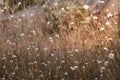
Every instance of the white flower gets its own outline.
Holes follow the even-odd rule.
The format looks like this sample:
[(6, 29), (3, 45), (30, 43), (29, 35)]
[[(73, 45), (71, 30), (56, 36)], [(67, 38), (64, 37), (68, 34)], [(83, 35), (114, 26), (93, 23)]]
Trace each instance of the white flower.
[(105, 67), (101, 67), (101, 71), (105, 70), (106, 68)]
[(21, 15), (24, 17), (25, 17), (25, 14)]
[(110, 22), (107, 22), (104, 24), (109, 25), (110, 25)]
[(93, 80), (99, 80), (97, 77)]
[(115, 55), (112, 53), (111, 53), (108, 55), (109, 59), (114, 59)]
[(12, 58), (16, 58), (16, 55), (12, 55)]
[(74, 66), (74, 69), (78, 69), (78, 66)]
[(96, 20), (99, 18), (96, 16), (94, 16), (93, 19)]
[(116, 6), (114, 5), (116, 4), (112, 4), (112, 7)]
[(76, 61), (74, 62), (77, 64), (80, 62)]
[(51, 56), (53, 57), (54, 55), (52, 52)]
[(30, 16), (33, 16), (35, 14), (31, 13)]
[(109, 13), (107, 15), (108, 19), (109, 18), (113, 16), (113, 14)]
[(13, 63), (13, 60), (10, 60), (10, 63)]
[(69, 68), (74, 71), (79, 68), (78, 67), (78, 66), (74, 66)]
[(4, 12), (3, 8), (1, 11), (0, 9), (0, 12)]
[(63, 8), (60, 9), (63, 11), (65, 11), (65, 9)]
[(39, 48), (35, 48), (36, 51), (40, 49)]
[(104, 64), (106, 67), (109, 63), (109, 61), (105, 61)]
[(69, 8), (67, 5), (66, 9), (68, 10)]
[(37, 64), (37, 61), (32, 62), (35, 64)]
[(99, 60), (98, 61), (97, 59), (97, 63), (100, 64), (103, 62)]
[(24, 33), (23, 33), (19, 35), (22, 36), (20, 37), (24, 36)]
[(21, 4), (21, 2), (18, 2), (18, 6), (22, 5)]
[(65, 71), (64, 75), (68, 75), (67, 71), (66, 73)]
[(62, 61), (62, 63), (65, 63), (65, 61)]
[(103, 50), (108, 51), (108, 48), (106, 47), (103, 48), (105, 49)]
[(101, 4), (106, 2), (102, 1), (104, 0), (98, 2), (101, 3)]
[(88, 8), (89, 10), (89, 6), (88, 5), (84, 5), (83, 8), (87, 10)]
[(106, 29), (104, 28), (100, 28), (100, 31), (104, 31)]
[(10, 74), (14, 75), (17, 73), (13, 72)]
[(59, 35), (55, 35), (56, 39), (57, 38), (61, 37)]
[(49, 41), (52, 42), (53, 42), (53, 38), (51, 37), (49, 37)]
[(74, 22), (70, 22), (71, 26), (72, 25), (76, 24)]
[(53, 4), (56, 6), (58, 6), (58, 3), (56, 2)]
[(79, 52), (79, 50), (77, 49), (75, 49), (75, 52)]
[(15, 16), (11, 15), (11, 19), (12, 18)]
[(42, 49), (45, 51), (47, 51), (49, 49), (46, 47)]
[(35, 35), (36, 35), (36, 31), (34, 30), (32, 30), (31, 33)]
[(74, 67), (70, 67), (70, 69), (74, 71), (75, 70)]

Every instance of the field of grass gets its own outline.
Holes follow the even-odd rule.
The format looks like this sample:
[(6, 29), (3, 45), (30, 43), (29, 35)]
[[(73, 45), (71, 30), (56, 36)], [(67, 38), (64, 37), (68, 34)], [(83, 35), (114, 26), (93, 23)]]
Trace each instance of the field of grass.
[[(68, 1), (63, 4), (59, 4), (56, 2), (52, 5), (44, 5), (40, 10), (36, 8), (36, 12), (32, 14), (24, 15), (21, 17), (12, 14), (10, 20), (2, 20), (4, 13), (0, 13), (0, 80), (120, 80), (120, 42), (118, 34), (117, 23), (118, 17), (116, 12), (111, 11), (107, 12), (104, 11), (101, 15), (97, 14), (98, 15), (92, 15), (88, 14), (89, 12), (89, 7), (86, 5), (82, 5), (82, 2), (75, 5)], [(114, 6), (111, 7), (115, 8)]]

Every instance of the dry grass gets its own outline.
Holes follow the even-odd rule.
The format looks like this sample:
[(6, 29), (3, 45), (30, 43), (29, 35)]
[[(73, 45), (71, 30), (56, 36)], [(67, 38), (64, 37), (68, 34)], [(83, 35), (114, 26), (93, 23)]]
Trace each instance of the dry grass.
[[(64, 21), (63, 17), (58, 17), (58, 21), (60, 21), (61, 22), (58, 26), (60, 25), (65, 27), (57, 27), (60, 29), (59, 32), (56, 32), (53, 27), (54, 27), (54, 23), (46, 22), (46, 16), (45, 16), (43, 11), (40, 11), (36, 10), (36, 13), (27, 15), (22, 17), (20, 17), (13, 15), (10, 20), (0, 21), (0, 80), (119, 80), (120, 78), (120, 47), (119, 40), (117, 37), (117, 23), (116, 25), (117, 18), (115, 13), (111, 14), (115, 16), (101, 15), (102, 16), (96, 15), (83, 16), (87, 19), (85, 19), (81, 22), (82, 21), (76, 21), (73, 19), (68, 19), (67, 21), (67, 25), (69, 25), (66, 29), (66, 25), (62, 24)], [(66, 16), (76, 16), (72, 13), (68, 13), (70, 14)], [(54, 22), (55, 21), (51, 21), (51, 17), (49, 21)], [(56, 17), (59, 14), (55, 14)], [(88, 20), (88, 17), (92, 19)], [(51, 32), (52, 29), (52, 34)]]

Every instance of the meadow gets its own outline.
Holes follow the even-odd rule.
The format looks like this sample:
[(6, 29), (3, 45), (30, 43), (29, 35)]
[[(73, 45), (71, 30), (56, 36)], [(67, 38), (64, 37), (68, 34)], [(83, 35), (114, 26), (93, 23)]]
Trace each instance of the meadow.
[[(5, 6), (5, 12), (0, 13), (0, 80), (120, 80), (120, 43), (118, 27), (118, 12), (111, 10), (107, 10), (98, 14), (90, 14), (91, 7), (84, 5), (80, 2), (73, 4), (69, 1), (65, 1), (64, 3), (57, 2), (57, 1), (52, 4), (43, 4), (42, 0), (38, 6), (42, 5), (40, 10), (37, 6), (34, 13), (30, 13), (26, 10), (30, 7), (25, 8), (25, 4), (21, 4), (20, 2), (16, 2), (17, 6), (23, 6), (19, 8), (11, 7), (7, 8)], [(15, 12), (19, 9), (25, 9), (27, 14), (20, 16), (16, 15)], [(10, 19), (4, 19), (5, 14), (10, 13)], [(112, 8), (115, 9), (115, 7), (111, 5)]]

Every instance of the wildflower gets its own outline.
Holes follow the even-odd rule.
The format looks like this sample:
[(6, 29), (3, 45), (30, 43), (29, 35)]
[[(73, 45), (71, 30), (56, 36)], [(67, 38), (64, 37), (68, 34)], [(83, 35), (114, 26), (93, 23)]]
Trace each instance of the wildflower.
[(13, 63), (13, 60), (10, 60), (10, 63)]
[(83, 7), (85, 10), (89, 9), (89, 6), (88, 5), (84, 5)]
[(6, 67), (6, 65), (5, 65), (1, 68), (5, 69)]
[(5, 55), (2, 59), (2, 60), (6, 60), (7, 59)]
[(45, 51), (47, 51), (49, 49), (46, 47), (42, 49)]
[(38, 49), (40, 48), (35, 48), (36, 51), (40, 50)]
[(98, 61), (97, 59), (97, 63), (100, 64), (103, 62), (99, 60)]
[(74, 62), (77, 64), (80, 62), (76, 61)]
[(25, 14), (21, 15), (24, 17), (25, 17)]
[(67, 5), (66, 9), (69, 10), (69, 7)]
[(50, 64), (52, 62), (49, 61), (46, 63)]
[(108, 55), (109, 59), (114, 59), (115, 55), (112, 53), (111, 53)]
[(10, 74), (14, 75), (17, 73), (13, 72)]
[(66, 73), (65, 71), (64, 75), (68, 75), (67, 71)]
[(37, 64), (37, 61), (32, 62), (35, 64)]
[(32, 30), (31, 33), (35, 35), (36, 35), (36, 34), (35, 30)]
[(29, 46), (27, 49), (28, 50), (30, 50)]
[(12, 15), (9, 17), (13, 18), (15, 16)]
[(100, 27), (100, 31), (104, 31), (106, 29), (102, 27), (101, 29)]
[(70, 67), (71, 70), (75, 71), (74, 67)]
[(1, 11), (0, 9), (0, 12), (4, 12), (3, 8)]
[(45, 66), (49, 66), (43, 62), (42, 64)]
[(98, 80), (97, 76), (94, 80)]
[(62, 63), (65, 63), (65, 61), (62, 61)]
[(55, 54), (51, 54), (52, 58), (54, 55)]
[(107, 22), (104, 24), (109, 25), (110, 25), (110, 22)]
[(21, 37), (24, 36), (24, 33), (21, 33), (20, 35)]
[(56, 39), (57, 38), (61, 37), (59, 35), (55, 35)]
[(75, 52), (79, 52), (79, 50), (77, 49), (75, 49)]
[(53, 4), (56, 6), (58, 6), (58, 3), (56, 2)]
[(74, 69), (78, 69), (78, 66), (74, 66)]
[(116, 5), (114, 4), (110, 5), (113, 7)]
[(63, 8), (60, 9), (63, 11), (65, 11), (65, 9)]
[(4, 76), (2, 79), (2, 80), (6, 80)]
[(73, 57), (73, 54), (70, 54), (70, 57)]
[(73, 52), (69, 50), (68, 53), (72, 54), (71, 53)]
[(103, 48), (105, 49), (103, 50), (108, 51), (108, 48), (106, 47)]
[(12, 58), (16, 58), (16, 55), (12, 55)]
[(47, 24), (48, 26), (50, 23), (50, 21), (48, 21)]
[(35, 14), (31, 13), (30, 16), (33, 16)]
[(93, 19), (96, 20), (99, 18), (96, 16), (94, 16)]
[(60, 66), (56, 68), (58, 69), (62, 68), (60, 67)]
[(65, 8), (61, 8), (59, 12), (59, 14), (64, 13), (66, 12)]
[(107, 15), (108, 19), (109, 18), (113, 16), (113, 14), (109, 13)]
[(109, 63), (109, 61), (105, 61), (104, 64), (106, 67)]
[(53, 38), (51, 37), (49, 37), (49, 41), (52, 42), (53, 42)]
[(22, 5), (21, 4), (21, 2), (18, 2), (18, 6)]
[(41, 77), (45, 76), (41, 74), (40, 77)]
[(102, 4), (105, 3), (103, 0), (98, 2)]
[(103, 67), (105, 66), (101, 67), (101, 72), (107, 68)]
[(15, 70), (18, 70), (20, 68), (17, 66), (15, 66)]
[(85, 69), (85, 66), (82, 66), (83, 69)]
[(74, 66), (69, 68), (74, 71), (79, 68), (78, 67), (78, 66)]

